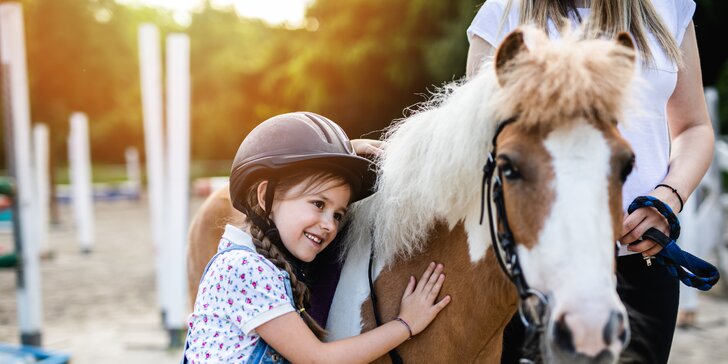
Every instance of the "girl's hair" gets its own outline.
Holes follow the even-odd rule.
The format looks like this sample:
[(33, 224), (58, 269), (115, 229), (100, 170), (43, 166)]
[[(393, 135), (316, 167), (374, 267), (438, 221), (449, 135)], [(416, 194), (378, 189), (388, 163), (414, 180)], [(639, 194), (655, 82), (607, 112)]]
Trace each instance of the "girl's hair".
[[(296, 275), (293, 267), (284, 254), (278, 247), (283, 246), (279, 234), (265, 234), (266, 227), (257, 226), (250, 218), (246, 217), (245, 224), (249, 227), (253, 242), (258, 253), (270, 261), (279, 268), (286, 271), (290, 277), (293, 299), (298, 309), (310, 307), (310, 291), (306, 283), (300, 280)], [(330, 187), (336, 187), (349, 184), (344, 178), (333, 172), (323, 171), (311, 173), (310, 171), (297, 171), (280, 178), (275, 187), (275, 195), (284, 198), (293, 198), (307, 194), (320, 192), (322, 187), (331, 181), (340, 183)], [(261, 216), (266, 216), (264, 209), (260, 207), (257, 195), (258, 186), (264, 181), (262, 180), (253, 184), (246, 192), (245, 203), (251, 212)], [(307, 325), (320, 340), (326, 336), (326, 331), (305, 310), (301, 312), (301, 316)], [(287, 194), (293, 187), (302, 183), (306, 183), (298, 196), (288, 196)]]
[[(620, 32), (628, 32), (634, 37), (637, 47), (646, 63), (652, 63), (654, 59), (648, 41), (648, 33), (652, 33), (657, 41), (668, 57), (679, 65), (682, 65), (682, 57), (679, 46), (667, 27), (663, 22), (650, 0), (591, 0), (590, 13), (586, 35), (593, 38), (602, 36), (613, 37)], [(533, 23), (542, 29), (547, 30), (548, 19), (552, 20), (557, 28), (561, 29), (566, 25), (570, 13), (576, 13), (576, 0), (520, 0), (520, 23)], [(509, 12), (514, 0), (509, 0), (501, 24), (502, 28), (506, 16)]]

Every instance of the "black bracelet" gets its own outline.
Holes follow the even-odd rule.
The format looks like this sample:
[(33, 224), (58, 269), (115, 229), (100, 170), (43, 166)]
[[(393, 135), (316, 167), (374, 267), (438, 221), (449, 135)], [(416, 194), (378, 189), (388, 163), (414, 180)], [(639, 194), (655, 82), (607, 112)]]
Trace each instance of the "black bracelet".
[(684, 204), (683, 200), (677, 190), (671, 186), (670, 186), (666, 184), (659, 184), (654, 188), (656, 189), (659, 187), (664, 187), (670, 189), (677, 197), (680, 203), (680, 210), (677, 212), (681, 212), (683, 210)]
[(411, 339), (413, 337), (413, 333), (410, 326), (405, 320), (400, 317), (397, 317), (393, 320), (401, 322), (407, 329), (409, 333), (409, 337), (407, 340)]

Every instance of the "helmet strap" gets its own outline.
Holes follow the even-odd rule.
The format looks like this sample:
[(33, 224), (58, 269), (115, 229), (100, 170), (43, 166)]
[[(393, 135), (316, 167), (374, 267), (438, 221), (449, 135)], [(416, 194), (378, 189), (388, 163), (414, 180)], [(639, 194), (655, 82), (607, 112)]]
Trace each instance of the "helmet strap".
[(264, 203), (265, 207), (264, 218), (268, 219), (272, 209), (273, 199), (274, 201), (274, 195), (275, 189), (277, 185), (277, 179), (269, 179), (265, 194), (265, 199)]

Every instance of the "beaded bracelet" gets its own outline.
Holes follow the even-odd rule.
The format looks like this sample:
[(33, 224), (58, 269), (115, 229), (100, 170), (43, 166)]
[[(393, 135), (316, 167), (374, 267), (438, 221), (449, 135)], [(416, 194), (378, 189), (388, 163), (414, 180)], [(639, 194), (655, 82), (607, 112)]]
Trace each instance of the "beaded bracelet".
[(408, 330), (410, 335), (408, 339), (408, 340), (412, 338), (413, 337), (413, 333), (410, 326), (405, 320), (400, 317), (398, 317), (393, 320), (401, 322), (407, 329)]
[(654, 188), (663, 187), (670, 189), (677, 197), (680, 204), (680, 210), (677, 212), (681, 212), (683, 210), (684, 204), (683, 200), (677, 190), (671, 186), (670, 186), (666, 184), (659, 184)]

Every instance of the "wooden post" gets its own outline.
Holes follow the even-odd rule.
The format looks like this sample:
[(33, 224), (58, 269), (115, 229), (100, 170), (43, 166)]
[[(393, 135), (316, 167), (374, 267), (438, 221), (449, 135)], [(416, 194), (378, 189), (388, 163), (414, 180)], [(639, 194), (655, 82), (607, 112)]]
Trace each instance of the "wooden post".
[(168, 165), (168, 195), (167, 201), (168, 227), (166, 238), (165, 256), (168, 262), (165, 266), (169, 273), (167, 283), (170, 303), (166, 317), (166, 326), (170, 333), (171, 346), (181, 346), (182, 334), (186, 328), (187, 287), (186, 282), (185, 255), (189, 217), (189, 167), (190, 151), (189, 147), (190, 105), (189, 37), (183, 34), (172, 34), (167, 37), (167, 109), (168, 123), (167, 127)]
[(37, 199), (36, 210), (38, 214), (38, 220), (36, 228), (39, 252), (42, 257), (49, 257), (52, 252), (48, 239), (48, 232), (50, 220), (50, 216), (49, 212), (50, 202), (49, 198), (50, 194), (49, 159), (49, 131), (46, 124), (38, 123), (33, 128), (35, 178)]
[(164, 280), (167, 271), (164, 265), (165, 230), (164, 199), (165, 174), (163, 129), (162, 78), (160, 43), (159, 33), (156, 27), (150, 24), (144, 24), (140, 26), (138, 35), (143, 118), (144, 124), (145, 160), (147, 175), (147, 190), (151, 219), (151, 227), (155, 249), (157, 301), (162, 314), (162, 322), (166, 315), (167, 307)]
[(89, 143), (88, 120), (86, 114), (79, 112), (74, 112), (70, 118), (70, 134), (68, 140), (70, 169), (70, 173), (72, 189), (72, 200), (75, 217), (75, 223), (78, 235), (80, 247), (83, 253), (90, 253), (93, 247), (95, 231), (94, 226), (93, 199), (93, 193)]

